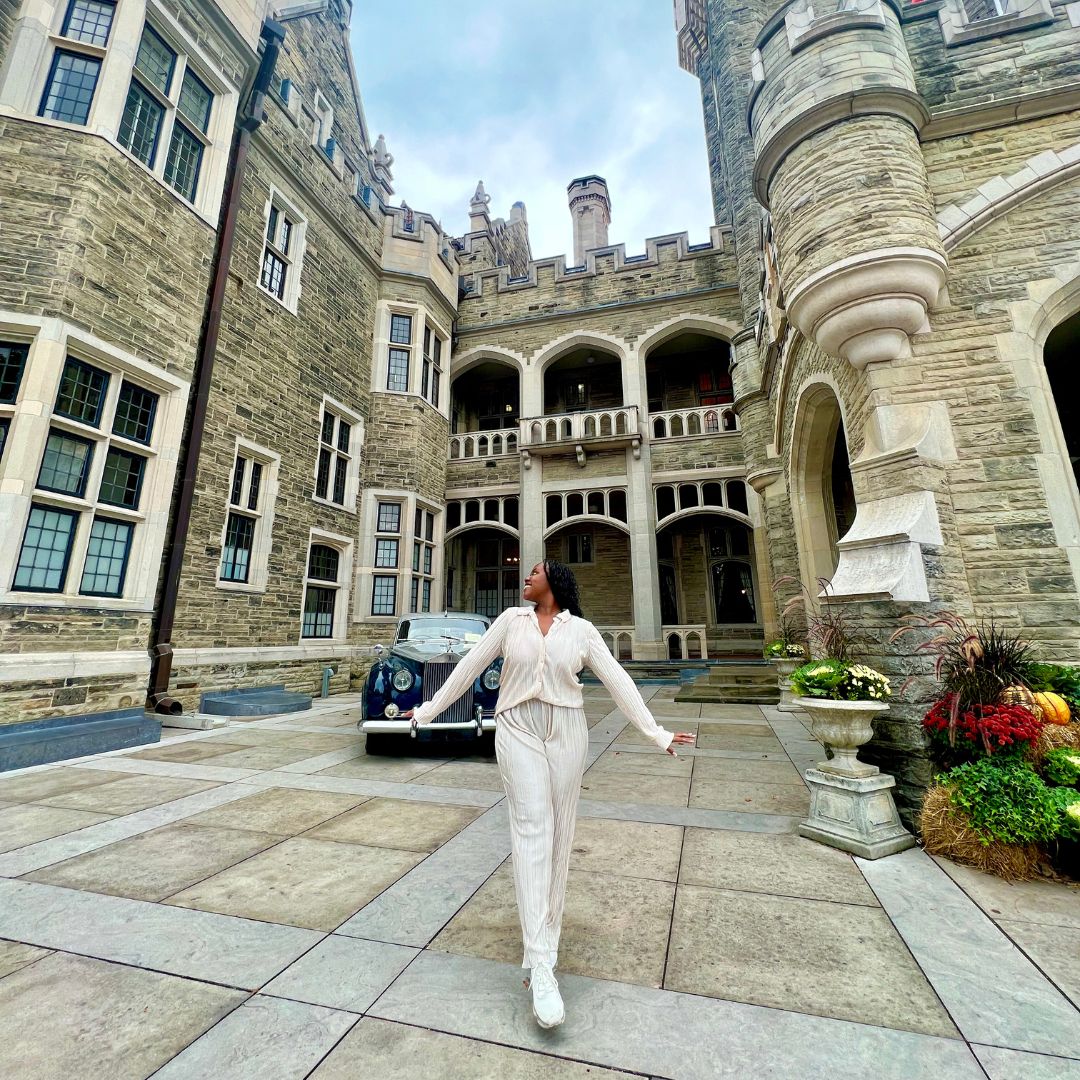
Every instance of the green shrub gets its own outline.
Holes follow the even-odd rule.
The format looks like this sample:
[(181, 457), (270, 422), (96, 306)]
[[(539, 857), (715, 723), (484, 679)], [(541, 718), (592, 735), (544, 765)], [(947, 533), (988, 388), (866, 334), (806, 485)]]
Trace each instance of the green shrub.
[(1042, 764), (1043, 775), (1048, 782), (1065, 788), (1072, 787), (1080, 787), (1080, 751), (1068, 748), (1058, 748), (1047, 753)]
[(1053, 692), (1064, 698), (1075, 712), (1080, 712), (1080, 668), (1054, 664), (1040, 663), (1029, 663), (1025, 666), (1024, 680), (1031, 690), (1038, 692)]
[(950, 800), (966, 817), (984, 844), (996, 841), (1013, 844), (1044, 843), (1060, 835), (1064, 826), (1065, 813), (1061, 797), (1053, 792), (1063, 790), (1048, 787), (1029, 765), (987, 757), (953, 768), (938, 779), (950, 788)]

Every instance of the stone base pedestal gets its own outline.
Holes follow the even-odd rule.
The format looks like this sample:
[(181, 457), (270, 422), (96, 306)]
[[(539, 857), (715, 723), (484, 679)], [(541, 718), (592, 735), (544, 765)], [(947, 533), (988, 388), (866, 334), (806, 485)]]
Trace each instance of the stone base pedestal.
[(800, 711), (800, 707), (796, 702), (796, 696), (792, 690), (790, 676), (804, 661), (799, 659), (794, 659), (770, 657), (770, 661), (777, 670), (777, 682), (780, 698), (777, 708), (782, 712), (795, 712)]
[(810, 817), (797, 828), (800, 835), (868, 859), (875, 859), (890, 855), (915, 845), (916, 840), (901, 823), (891, 791), (895, 784), (893, 777), (880, 773), (863, 777), (843, 776), (812, 768), (806, 771), (805, 778), (811, 790)]

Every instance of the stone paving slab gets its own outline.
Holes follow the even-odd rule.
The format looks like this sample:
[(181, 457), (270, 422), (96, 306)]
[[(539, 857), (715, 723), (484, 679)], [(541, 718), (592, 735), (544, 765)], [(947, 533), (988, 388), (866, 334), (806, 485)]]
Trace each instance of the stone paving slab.
[(780, 814), (805, 817), (809, 814), (810, 802), (810, 792), (806, 787), (792, 784), (763, 783), (730, 779), (698, 779), (694, 777), (689, 794), (689, 807), (769, 814)]
[(41, 868), (191, 816), (211, 807), (246, 797), (251, 790), (237, 785), (221, 785), (180, 799), (131, 814), (110, 819), (82, 829), (10, 851), (0, 857), (0, 877), (17, 877)]
[(959, 1040), (934, 1037), (570, 975), (559, 977), (568, 1011), (564, 1026), (546, 1033), (532, 1022), (528, 993), (522, 989), (520, 967), (491, 961), (424, 951), (369, 1011), (375, 1017), (519, 1048), (538, 1051), (667, 1080), (747, 1080), (768, 1077), (789, 1080), (944, 1080), (987, 1080), (968, 1048)]
[(678, 826), (596, 818), (580, 818), (576, 824), (570, 864), (571, 869), (585, 872), (649, 878), (674, 882), (678, 875), (683, 843), (683, 828)]
[(280, 787), (261, 790), (252, 790), (246, 797), (197, 814), (187, 819), (188, 823), (234, 829), (245, 829), (282, 836), (293, 836), (311, 829), (356, 807), (365, 801), (365, 797), (333, 792), (309, 791)]
[(0, 981), (0, 1076), (21, 1080), (69, 1080), (73, 1077), (108, 1077), (112, 1080), (143, 1080), (242, 1002), (244, 993), (164, 974), (61, 953), (54, 953)]
[(160, 904), (80, 892), (37, 883), (0, 879), (0, 937), (49, 949), (55, 949), (228, 986), (254, 989), (263, 985), (319, 941), (321, 936), (313, 931), (246, 920), (206, 912), (167, 907)]
[(931, 858), (918, 848), (876, 861), (857, 860), (857, 864), (966, 1039), (982, 1044), (1080, 1058), (1080, 1014), (993, 923), (969, 903), (963, 892)]
[[(674, 888), (671, 882), (570, 870), (559, 954), (559, 971), (658, 987), (662, 983)], [(522, 961), (522, 941), (510, 863), (506, 863), (476, 892), (431, 944), (431, 949), (513, 963)]]
[(1080, 1008), (1080, 929), (1024, 922), (1017, 920), (998, 920), (998, 925), (1072, 1002), (1074, 1006)]
[(771, 833), (795, 833), (800, 819), (776, 814), (746, 813), (660, 805), (608, 802), (582, 798), (578, 806), (578, 818), (605, 818), (697, 827)]
[(714, 888), (823, 900), (877, 907), (878, 902), (850, 855), (793, 834), (764, 834), (693, 828), (686, 831), (679, 874), (680, 882)]
[(511, 855), (506, 807), (504, 802), (486, 812), (471, 825), (402, 877), (339, 928), (338, 933), (416, 947), (427, 945), (479, 887)]
[(310, 839), (321, 839), (427, 853), (433, 852), (477, 818), (482, 812), (480, 808), (375, 798), (313, 829), (306, 834)]
[(985, 1070), (989, 1080), (1080, 1080), (1080, 1061), (1076, 1060), (988, 1046), (974, 1045), (972, 1049)]
[(466, 806), (490, 807), (503, 799), (502, 793), (489, 790), (424, 785), (420, 783), (395, 783), (322, 775), (301, 775), (274, 771), (252, 775), (241, 782), (255, 786), (289, 788), (301, 790), (337, 792), (367, 796), (406, 799), (412, 801), (442, 803)]
[(10, 974), (34, 963), (38, 960), (51, 954), (49, 950), (42, 949), (16, 942), (0, 940), (0, 979)]
[(355, 1015), (310, 1004), (267, 997), (260, 995), (247, 1001), (153, 1075), (156, 1080), (280, 1080), (303, 1080), (357, 1021)]
[(355, 1080), (362, 1076), (376, 1077), (380, 1080), (417, 1080), (417, 1062), (424, 1062), (427, 1074), (442, 1080), (598, 1080), (631, 1080), (631, 1075), (554, 1057), (375, 1019), (361, 1020), (312, 1075), (310, 1080)]
[(280, 841), (274, 846), (169, 897), (165, 904), (330, 932), (417, 863), (422, 856), (418, 853), (297, 837)]
[(159, 828), (33, 872), (25, 879), (90, 892), (150, 901), (160, 900), (278, 843), (281, 838), (270, 834), (244, 830), (205, 827), (182, 822)]
[(682, 885), (678, 889), (671, 929), (671, 942), (664, 985), (668, 989), (938, 1036), (956, 1036), (956, 1029), (884, 913), (878, 908)]
[(690, 789), (690, 776), (684, 776), (647, 773), (614, 772), (608, 768), (594, 766), (586, 771), (581, 786), (582, 798), (611, 802), (619, 802), (665, 806), (686, 807)]
[(300, 1001), (358, 1014), (365, 1012), (418, 954), (419, 949), (383, 942), (371, 941), (334, 934), (327, 937), (263, 988), (262, 994)]
[(0, 806), (0, 853), (72, 832), (110, 819), (111, 815), (78, 810), (71, 810), (27, 803)]
[(992, 919), (1015, 919), (1045, 925), (1080, 929), (1080, 885), (1061, 886), (1041, 881), (1017, 882), (1011, 883), (969, 867), (934, 857), (933, 861), (946, 874)]
[(126, 758), (138, 760), (170, 761), (184, 763), (196, 763), (210, 757), (216, 757), (230, 752), (244, 749), (244, 745), (238, 741), (229, 742), (222, 738), (205, 739), (191, 740), (184, 739), (168, 744), (159, 744), (148, 749), (126, 754)]
[(35, 803), (47, 798), (106, 783), (116, 778), (94, 770), (65, 766), (37, 767), (31, 770), (18, 771), (13, 775), (0, 777), (0, 801), (7, 803)]
[(724, 759), (697, 755), (684, 760), (693, 761), (693, 781), (710, 780), (734, 781), (759, 784), (787, 784), (799, 787), (805, 786), (802, 776), (787, 760)]

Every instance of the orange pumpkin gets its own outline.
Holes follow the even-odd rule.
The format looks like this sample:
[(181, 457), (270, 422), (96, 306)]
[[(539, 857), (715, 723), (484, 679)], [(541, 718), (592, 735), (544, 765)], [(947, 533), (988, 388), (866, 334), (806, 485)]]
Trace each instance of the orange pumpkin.
[(1071, 710), (1067, 701), (1059, 695), (1051, 692), (1033, 694), (1035, 702), (1042, 710), (1044, 722), (1060, 725), (1067, 725), (1071, 719)]

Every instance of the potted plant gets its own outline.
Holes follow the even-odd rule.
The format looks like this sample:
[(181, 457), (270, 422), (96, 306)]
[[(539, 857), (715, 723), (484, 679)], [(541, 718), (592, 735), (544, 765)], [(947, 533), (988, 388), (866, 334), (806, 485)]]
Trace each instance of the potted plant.
[(845, 610), (829, 596), (830, 582), (820, 580), (821, 598), (811, 598), (803, 585), (785, 609), (785, 615), (796, 605), (804, 608), (810, 652), (817, 657), (795, 669), (791, 676), (793, 704), (809, 713), (813, 735), (832, 750), (833, 757), (806, 771), (804, 778), (811, 790), (811, 816), (798, 827), (800, 834), (872, 860), (914, 846), (915, 840), (901, 823), (892, 795), (894, 779), (858, 757), (859, 748), (873, 737), (872, 720), (889, 709), (890, 680), (878, 670), (856, 661), (852, 630)]
[(779, 636), (764, 646), (763, 657), (773, 664), (777, 672), (777, 683), (780, 694), (779, 710), (786, 712), (796, 711), (798, 706), (794, 704), (794, 695), (791, 688), (790, 678), (795, 669), (807, 659), (807, 651), (790, 619), (781, 617), (779, 627)]

